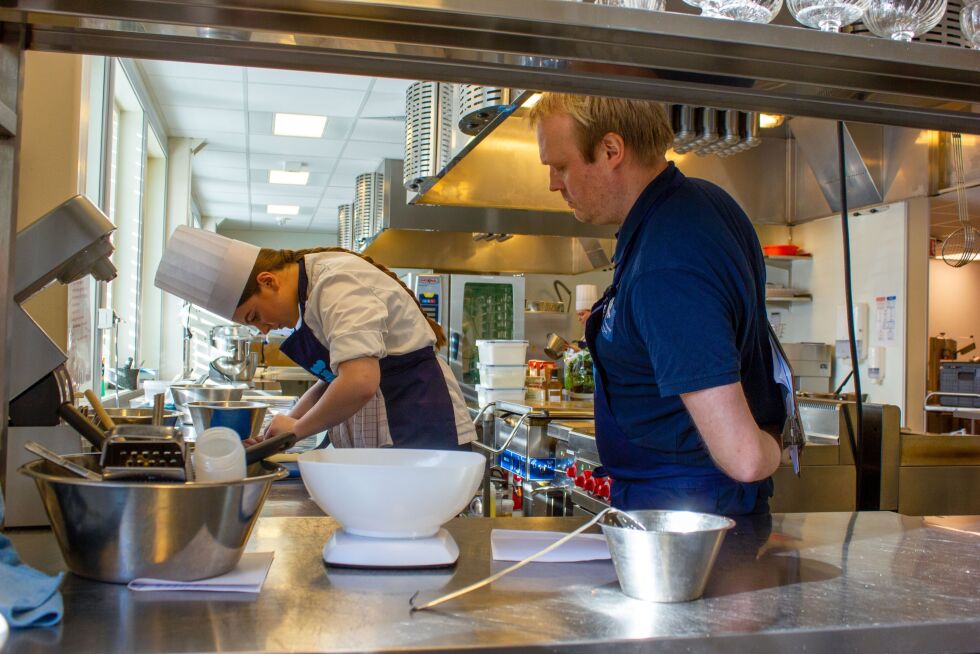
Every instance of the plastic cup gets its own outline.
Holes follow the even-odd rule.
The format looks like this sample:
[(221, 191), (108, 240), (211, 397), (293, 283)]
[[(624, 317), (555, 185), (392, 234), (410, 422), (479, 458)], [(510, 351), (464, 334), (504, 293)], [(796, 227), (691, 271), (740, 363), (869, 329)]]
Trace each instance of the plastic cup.
[(223, 482), (240, 480), (246, 477), (245, 449), (237, 432), (225, 427), (215, 427), (206, 430), (198, 436), (192, 459), (197, 482)]

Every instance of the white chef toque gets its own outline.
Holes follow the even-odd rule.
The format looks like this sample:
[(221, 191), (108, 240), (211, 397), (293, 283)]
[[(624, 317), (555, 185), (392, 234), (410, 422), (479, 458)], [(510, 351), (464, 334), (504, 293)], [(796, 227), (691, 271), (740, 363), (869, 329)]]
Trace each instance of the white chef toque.
[(598, 299), (598, 290), (596, 285), (590, 284), (582, 284), (575, 287), (576, 304), (575, 311), (590, 310)]
[(261, 248), (254, 245), (225, 237), (210, 231), (180, 225), (170, 237), (155, 276), (155, 285), (159, 288), (229, 320), (233, 315)]

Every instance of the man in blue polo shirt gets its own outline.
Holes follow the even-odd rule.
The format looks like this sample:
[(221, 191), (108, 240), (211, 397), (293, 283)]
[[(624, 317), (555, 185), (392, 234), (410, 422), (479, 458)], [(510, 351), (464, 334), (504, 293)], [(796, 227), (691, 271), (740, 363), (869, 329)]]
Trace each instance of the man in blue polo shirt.
[(673, 138), (668, 118), (660, 103), (545, 93), (532, 110), (542, 164), (549, 166), (551, 191), (560, 191), (579, 221), (595, 224), (619, 224), (613, 283), (592, 310), (586, 332), (596, 371), (595, 409), (597, 445), (604, 470), (612, 477), (612, 504), (623, 509), (684, 509), (731, 515), (766, 513), (772, 490), (771, 475), (780, 464), (781, 448), (777, 438), (785, 418), (782, 393), (773, 378), (773, 362), (764, 303), (765, 271), (760, 245), (748, 217), (727, 193), (707, 181), (687, 178), (664, 156)]

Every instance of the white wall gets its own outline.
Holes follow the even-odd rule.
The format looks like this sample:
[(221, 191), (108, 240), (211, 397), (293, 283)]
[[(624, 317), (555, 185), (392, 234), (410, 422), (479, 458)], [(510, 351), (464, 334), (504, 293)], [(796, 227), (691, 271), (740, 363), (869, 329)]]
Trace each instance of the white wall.
[(219, 225), (217, 232), (227, 237), (243, 241), (266, 248), (295, 250), (316, 247), (329, 247), (338, 245), (337, 233), (332, 232), (297, 232), (273, 230), (222, 230)]
[(948, 338), (957, 339), (959, 348), (971, 341), (970, 336), (980, 337), (980, 262), (976, 261), (960, 268), (952, 268), (937, 258), (929, 261), (929, 315), (928, 328), (929, 336), (936, 336), (943, 331)]
[[(854, 303), (868, 303), (870, 346), (879, 345), (875, 328), (875, 297), (897, 295), (896, 345), (886, 348), (885, 381), (880, 385), (870, 383), (867, 376), (867, 361), (861, 362), (862, 391), (868, 394), (870, 402), (896, 405), (902, 408), (903, 420), (905, 415), (906, 356), (907, 259), (907, 232), (906, 207), (904, 203), (893, 203), (874, 213), (864, 212), (851, 218), (852, 284)], [(814, 255), (812, 262), (797, 262), (793, 264), (793, 286), (811, 289), (813, 303), (795, 305), (785, 313), (786, 327), (782, 339), (787, 342), (810, 342), (835, 343), (838, 309), (844, 302), (844, 276), (842, 240), (839, 217), (834, 216), (800, 225), (793, 229), (793, 241)], [(850, 370), (850, 361), (835, 358), (834, 387), (838, 385)], [(845, 390), (852, 390), (849, 383)]]

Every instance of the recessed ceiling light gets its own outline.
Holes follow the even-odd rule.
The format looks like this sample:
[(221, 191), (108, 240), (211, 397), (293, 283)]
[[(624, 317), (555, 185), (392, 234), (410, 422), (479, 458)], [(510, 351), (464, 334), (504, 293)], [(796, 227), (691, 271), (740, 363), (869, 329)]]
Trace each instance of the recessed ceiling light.
[(299, 211), (299, 206), (295, 205), (277, 205), (269, 204), (267, 207), (267, 213), (275, 215), (298, 215)]
[(306, 185), (309, 179), (310, 173), (306, 171), (269, 170), (269, 183), (276, 184), (301, 185)]
[(281, 136), (293, 136), (315, 138), (322, 137), (327, 120), (325, 116), (279, 113), (274, 113), (273, 134)]

